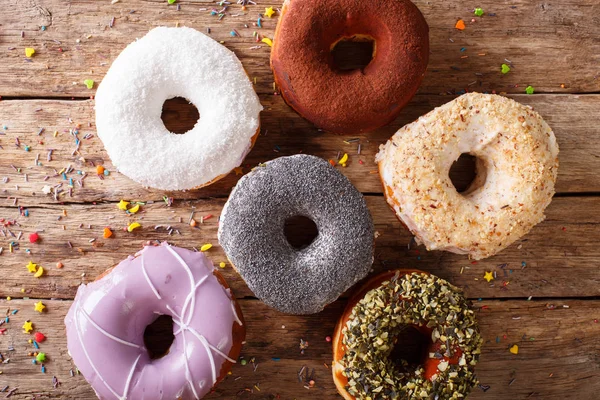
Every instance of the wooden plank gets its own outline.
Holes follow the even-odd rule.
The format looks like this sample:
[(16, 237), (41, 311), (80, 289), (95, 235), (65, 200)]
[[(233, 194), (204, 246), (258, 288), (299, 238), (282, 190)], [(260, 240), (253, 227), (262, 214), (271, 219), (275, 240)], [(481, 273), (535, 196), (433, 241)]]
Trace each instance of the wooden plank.
[[(116, 203), (101, 203), (94, 205), (44, 205), (28, 208), (30, 217), (21, 217), (17, 208), (0, 208), (0, 217), (9, 220), (16, 219), (20, 226), (7, 227), (18, 238), (20, 232), (24, 232), (20, 241), (12, 237), (6, 229), (0, 229), (0, 247), (5, 248), (0, 258), (0, 297), (22, 297), (21, 288), (32, 298), (73, 298), (78, 285), (94, 279), (103, 272), (137, 251), (149, 240), (167, 240), (173, 244), (188, 248), (199, 247), (208, 242), (215, 246), (206, 253), (216, 264), (227, 259), (216, 239), (218, 218), (225, 198), (177, 202), (169, 209), (163, 202), (143, 206), (142, 211), (132, 217), (117, 209)], [(581, 297), (600, 296), (600, 271), (597, 267), (600, 251), (596, 244), (600, 239), (600, 202), (594, 197), (570, 198), (556, 198), (547, 211), (548, 219), (533, 229), (531, 233), (496, 256), (476, 263), (471, 263), (466, 256), (440, 252), (426, 252), (423, 247), (407, 249), (412, 236), (397, 220), (381, 196), (366, 196), (367, 203), (373, 216), (377, 233), (375, 271), (397, 268), (417, 268), (436, 274), (466, 289), (467, 295), (472, 298)], [(251, 296), (251, 292), (230, 265), (223, 271), (238, 297)], [(30, 260), (43, 266), (47, 270), (44, 277), (37, 279), (24, 268)], [(201, 216), (214, 215), (194, 229), (188, 225), (189, 215), (194, 208), (197, 221)], [(34, 244), (28, 243), (28, 234), (36, 230), (40, 231), (41, 242)], [(489, 284), (482, 279), (485, 271), (494, 271), (498, 278)], [(143, 226), (131, 233), (121, 230), (134, 220)], [(114, 236), (108, 240), (101, 237), (104, 226), (110, 226), (114, 231)], [(9, 244), (12, 240), (20, 244), (19, 250), (9, 253)], [(61, 270), (55, 267), (57, 261), (65, 265)], [(169, 236), (166, 225), (175, 230)]]
[[(597, 361), (600, 336), (599, 310), (600, 300), (559, 301), (549, 304), (544, 301), (513, 301), (483, 301), (476, 304), (484, 344), (481, 358), (476, 370), (481, 384), (490, 388), (485, 393), (479, 388), (474, 389), (469, 399), (593, 399), (600, 388), (600, 367)], [(344, 304), (338, 301), (321, 313), (313, 316), (290, 316), (277, 313), (257, 300), (242, 300), (241, 304), (247, 323), (247, 342), (241, 353), (248, 365), (235, 364), (231, 375), (207, 398), (306, 399), (338, 399), (329, 369), (332, 357), (331, 346), (325, 339), (333, 330)], [(0, 365), (0, 387), (19, 388), (12, 397), (16, 399), (29, 399), (34, 395), (44, 398), (95, 399), (93, 391), (81, 376), (70, 377), (69, 370), (75, 368), (67, 355), (63, 319), (72, 301), (46, 301), (47, 311), (41, 315), (33, 310), (34, 300), (1, 300), (0, 309), (19, 310), (3, 328), (7, 328), (6, 334), (0, 336), (0, 352), (11, 362)], [(46, 374), (40, 373), (40, 365), (32, 365), (29, 353), (35, 350), (26, 341), (32, 337), (22, 332), (21, 326), (27, 320), (32, 320), (36, 329), (47, 335), (48, 339), (39, 349), (47, 354)], [(315, 387), (306, 390), (298, 379), (298, 372), (304, 367), (314, 374)], [(308, 341), (310, 346), (300, 355), (299, 344), (300, 338)], [(513, 355), (508, 350), (514, 343), (519, 346), (519, 355)], [(57, 376), (60, 384), (56, 389), (52, 388), (52, 376)], [(13, 346), (15, 351), (7, 351), (8, 346)]]
[[(165, 1), (128, 0), (111, 5), (109, 1), (72, 0), (66, 5), (62, 0), (32, 0), (13, 2), (2, 0), (3, 19), (0, 34), (4, 57), (0, 67), (0, 94), (6, 96), (87, 97), (94, 93), (83, 85), (85, 79), (101, 81), (112, 61), (126, 45), (158, 25), (174, 26), (178, 23), (204, 31), (211, 27), (211, 36), (236, 52), (252, 77), (257, 77), (259, 93), (272, 93), (272, 77), (268, 62), (269, 47), (261, 43), (261, 49), (250, 49), (256, 45), (253, 31), (272, 39), (277, 18), (263, 18), (261, 29), (255, 26), (258, 14), (277, 3), (259, 0), (256, 6), (249, 5), (245, 13), (237, 3), (229, 6), (226, 17), (219, 21), (217, 16), (210, 16), (210, 9), (220, 9), (213, 0), (180, 1), (177, 5), (168, 6)], [(482, 18), (473, 18), (473, 3), (466, 1), (438, 2), (415, 0), (430, 25), (431, 58), (426, 78), (421, 88), (421, 93), (435, 94), (468, 88), (523, 93), (526, 85), (532, 85), (540, 92), (596, 92), (600, 90), (599, 70), (597, 66), (600, 61), (600, 24), (598, 20), (600, 5), (594, 0), (567, 0), (555, 3), (539, 3), (521, 0), (502, 5), (492, 0), (483, 0), (478, 3), (488, 14)], [(512, 62), (514, 69), (507, 75), (500, 74), (500, 67), (506, 58)], [(30, 60), (25, 60), (24, 47), (34, 47), (37, 54)], [(468, 24), (463, 32), (453, 28), (460, 17)], [(232, 37), (230, 33), (234, 28), (240, 36)]]
[[(11, 197), (6, 201), (0, 200), (0, 205), (13, 204), (13, 197), (19, 198), (19, 204), (55, 203), (54, 198), (43, 194), (41, 190), (44, 185), (65, 184), (64, 191), (59, 200), (69, 202), (117, 201), (122, 198), (133, 198), (147, 200), (160, 200), (165, 194), (180, 199), (194, 199), (199, 197), (226, 196), (239, 177), (232, 173), (226, 178), (206, 188), (185, 192), (166, 192), (146, 189), (116, 172), (95, 130), (93, 106), (92, 101), (12, 100), (0, 102), (0, 167), (0, 197)], [(279, 96), (263, 95), (261, 99), (265, 109), (262, 114), (262, 133), (252, 151), (244, 162), (244, 172), (249, 171), (249, 167), (276, 157), (304, 152), (336, 160), (339, 154), (348, 153), (350, 157), (348, 167), (341, 169), (363, 193), (381, 193), (381, 185), (374, 161), (379, 145), (387, 140), (397, 129), (437, 106), (451, 100), (452, 96), (417, 96), (399, 119), (391, 125), (370, 134), (354, 136), (339, 136), (318, 132), (307, 122), (295, 114), (290, 112)], [(560, 164), (557, 188), (558, 193), (600, 192), (600, 127), (589, 123), (589, 115), (600, 115), (600, 95), (512, 95), (516, 100), (532, 106), (544, 116), (553, 128), (560, 146)], [(165, 113), (165, 122), (176, 129), (190, 123), (186, 103), (170, 104)], [(76, 182), (82, 177), (73, 172), (67, 176), (74, 178), (75, 186), (70, 197), (63, 176), (56, 176), (56, 172), (70, 165), (89, 174), (82, 189)], [(79, 153), (73, 155), (76, 139), (68, 132), (81, 124), (79, 136), (82, 142)], [(95, 164), (103, 164), (112, 174), (101, 181), (96, 175)], [(51, 162), (46, 161), (49, 149), (53, 150)], [(36, 167), (35, 161), (38, 154), (41, 165)], [(467, 169), (462, 168), (461, 173), (467, 175)], [(83, 139), (87, 135), (93, 135), (92, 139)], [(25, 146), (30, 146), (30, 152), (25, 151)], [(360, 144), (361, 154), (356, 154)], [(21, 146), (15, 145), (17, 138)]]

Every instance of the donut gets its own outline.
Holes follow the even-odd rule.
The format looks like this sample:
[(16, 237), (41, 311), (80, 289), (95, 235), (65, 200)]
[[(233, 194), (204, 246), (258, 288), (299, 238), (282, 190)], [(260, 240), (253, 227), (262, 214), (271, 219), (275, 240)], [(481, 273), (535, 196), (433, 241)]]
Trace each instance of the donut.
[[(332, 343), (334, 359), (332, 366), (334, 381), (339, 392), (346, 400), (363, 399), (379, 400), (390, 399), (460, 399), (465, 397), (477, 382), (474, 371), (480, 352), (482, 341), (474, 314), (459, 289), (442, 279), (416, 270), (396, 270), (383, 273), (368, 280), (349, 301), (336, 327)], [(394, 359), (394, 350), (403, 344), (399, 337), (409, 326), (427, 339), (428, 343), (418, 366), (412, 365), (403, 360)]]
[[(374, 229), (372, 219), (362, 194), (356, 189), (346, 177), (323, 159), (309, 155), (294, 155), (278, 158), (260, 165), (241, 178), (230, 195), (222, 211), (219, 224), (218, 239), (229, 260), (256, 296), (268, 305), (282, 312), (292, 314), (309, 314), (318, 312), (369, 272), (373, 263)], [(314, 221), (319, 234), (306, 248), (296, 249), (287, 241), (284, 231), (285, 221), (301, 215)]]
[[(101, 399), (141, 399), (145, 398), (178, 399), (200, 399), (210, 391), (212, 387), (225, 377), (240, 353), (245, 334), (241, 311), (226, 283), (203, 253), (191, 251), (163, 244), (159, 246), (148, 246), (119, 264), (102, 278), (86, 285), (81, 285), (65, 319), (68, 351), (80, 371)], [(152, 361), (144, 342), (144, 330), (161, 315), (172, 316), (174, 340), (168, 354)]]
[[(477, 260), (492, 256), (516, 241), (545, 218), (544, 211), (551, 201), (558, 170), (558, 146), (553, 132), (540, 115), (531, 108), (501, 96), (475, 93), (468, 93), (434, 110), (400, 129), (386, 144), (381, 146), (376, 158), (387, 201), (399, 218), (428, 250), (443, 250), (460, 254), (468, 254), (470, 258)], [(452, 165), (464, 152), (476, 157), (476, 177), (467, 190), (461, 193), (457, 192), (449, 177), (449, 171)]]
[[(374, 130), (394, 120), (402, 109), (412, 98), (420, 85), (427, 66), (429, 54), (429, 29), (427, 23), (418, 8), (409, 0), (378, 0), (370, 1), (344, 0), (285, 0), (276, 29), (271, 56), (271, 66), (277, 84), (285, 101), (298, 113), (318, 127), (337, 134), (351, 134)], [(374, 41), (372, 60), (363, 69), (341, 70), (335, 65), (332, 50), (341, 41)]]
[[(95, 101), (97, 132), (116, 168), (129, 178), (145, 186), (166, 190), (184, 190), (205, 186), (221, 178), (240, 165), (252, 146), (259, 131), (259, 116), (262, 106), (240, 62), (235, 54), (209, 37), (191, 28), (175, 28), (160, 27), (153, 29), (142, 38), (128, 45), (115, 60), (97, 90)], [(167, 129), (161, 119), (161, 113), (164, 102), (173, 97), (184, 97), (198, 109), (200, 118), (193, 128), (184, 134), (174, 134)]]

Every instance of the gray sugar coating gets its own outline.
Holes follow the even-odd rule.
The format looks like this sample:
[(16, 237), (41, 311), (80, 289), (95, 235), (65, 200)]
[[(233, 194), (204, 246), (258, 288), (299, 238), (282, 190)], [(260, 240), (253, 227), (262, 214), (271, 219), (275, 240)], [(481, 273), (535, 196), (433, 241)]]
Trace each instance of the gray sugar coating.
[[(345, 176), (323, 159), (308, 155), (296, 155), (275, 159), (259, 166), (242, 178), (233, 190), (222, 212), (219, 226), (218, 239), (228, 258), (256, 296), (268, 305), (286, 313), (295, 314), (309, 314), (319, 312), (346, 290), (369, 273), (372, 265), (374, 250), (374, 230), (372, 218), (362, 195)], [(288, 242), (284, 233), (285, 220), (295, 216), (303, 216), (315, 221), (319, 234), (308, 247), (300, 250), (294, 249)]]

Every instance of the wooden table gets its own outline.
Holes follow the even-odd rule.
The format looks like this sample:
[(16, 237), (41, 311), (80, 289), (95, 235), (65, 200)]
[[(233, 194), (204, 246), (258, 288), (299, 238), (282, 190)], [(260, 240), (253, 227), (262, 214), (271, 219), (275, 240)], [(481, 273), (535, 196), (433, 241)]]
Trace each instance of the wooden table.
[[(94, 392), (80, 375), (70, 376), (75, 367), (67, 354), (63, 321), (77, 288), (138, 249), (148, 240), (165, 240), (188, 249), (212, 242), (208, 255), (216, 263), (226, 259), (216, 240), (217, 218), (229, 192), (241, 175), (235, 174), (203, 190), (170, 193), (145, 189), (115, 171), (95, 131), (93, 94), (112, 61), (127, 44), (156, 26), (190, 26), (209, 34), (239, 55), (264, 105), (261, 136), (244, 164), (243, 173), (261, 161), (302, 152), (335, 160), (340, 154), (349, 153), (349, 166), (341, 169), (365, 195), (377, 228), (375, 272), (398, 267), (418, 268), (438, 275), (463, 288), (475, 305), (485, 343), (477, 371), (482, 386), (473, 390), (471, 399), (597, 399), (600, 388), (600, 159), (600, 4), (597, 0), (525, 1), (416, 1), (431, 26), (431, 60), (421, 91), (393, 124), (366, 135), (339, 136), (320, 132), (292, 111), (274, 91), (267, 44), (256, 42), (253, 32), (272, 39), (277, 18), (262, 18), (262, 29), (255, 26), (259, 14), (275, 4), (260, 0), (243, 11), (241, 5), (230, 5), (221, 20), (209, 11), (223, 8), (211, 1), (182, 1), (170, 6), (166, 0), (123, 0), (112, 5), (110, 0), (0, 0), (0, 218), (15, 225), (0, 227), (0, 310), (11, 318), (1, 326), (0, 351), (6, 362), (0, 364), (0, 389), (17, 399), (43, 398), (94, 399)], [(502, 93), (536, 108), (553, 128), (561, 148), (556, 197), (547, 211), (547, 219), (514, 245), (492, 258), (475, 263), (464, 257), (410, 246), (411, 238), (385, 204), (374, 162), (378, 146), (403, 125), (466, 90)], [(300, 399), (338, 399), (330, 374), (331, 348), (327, 340), (346, 301), (342, 298), (317, 315), (298, 317), (279, 314), (256, 299), (230, 265), (223, 270), (242, 306), (249, 327), (243, 360), (209, 398)], [(34, 349), (21, 325), (28, 319), (49, 338), (39, 346), (48, 356), (44, 372), (31, 362)], [(177, 128), (189, 124), (192, 114), (183, 102), (167, 106), (164, 118)], [(122, 199), (146, 202), (139, 214), (127, 215), (115, 206)], [(36, 279), (25, 267), (30, 260), (44, 267), (44, 276)], [(193, 228), (187, 223), (193, 210), (198, 221), (203, 216), (214, 216)], [(44, 193), (44, 186), (62, 185), (58, 198)], [(129, 234), (122, 229), (135, 220), (143, 227)], [(102, 179), (96, 174), (96, 165), (102, 165), (111, 173)], [(497, 278), (489, 283), (482, 279), (485, 271), (495, 271)], [(31, 245), (27, 235), (38, 230), (41, 241)], [(47, 307), (43, 314), (34, 311), (34, 303), (41, 300)], [(453, 28), (459, 17), (467, 22), (464, 32)], [(101, 237), (105, 225), (115, 230), (111, 239)], [(475, 5), (487, 12), (482, 18), (472, 16)], [(77, 152), (72, 130), (78, 129), (81, 144)], [(499, 71), (503, 62), (512, 65), (506, 76)], [(30, 60), (25, 57), (26, 46), (37, 51)], [(83, 84), (87, 78), (97, 82), (91, 91)], [(520, 347), (517, 356), (508, 351), (514, 343)], [(73, 167), (65, 181), (60, 169)], [(310, 347), (300, 352), (300, 340), (308, 341)], [(536, 88), (533, 95), (524, 94), (528, 84)], [(315, 381), (314, 387), (307, 386), (307, 376)]]

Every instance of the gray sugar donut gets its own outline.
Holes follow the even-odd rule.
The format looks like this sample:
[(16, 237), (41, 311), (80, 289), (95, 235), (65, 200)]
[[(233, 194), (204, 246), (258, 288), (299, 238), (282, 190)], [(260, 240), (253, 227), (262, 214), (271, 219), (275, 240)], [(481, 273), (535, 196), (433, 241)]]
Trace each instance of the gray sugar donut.
[[(371, 268), (373, 260), (374, 230), (372, 219), (362, 195), (345, 176), (323, 159), (308, 155), (294, 155), (273, 160), (261, 165), (243, 177), (233, 190), (222, 211), (218, 235), (219, 241), (230, 261), (254, 293), (269, 306), (290, 314), (309, 314), (319, 312), (352, 285), (367, 275)], [(319, 234), (308, 247), (298, 250), (291, 246), (284, 234), (284, 221), (295, 216), (304, 216), (315, 222)]]

